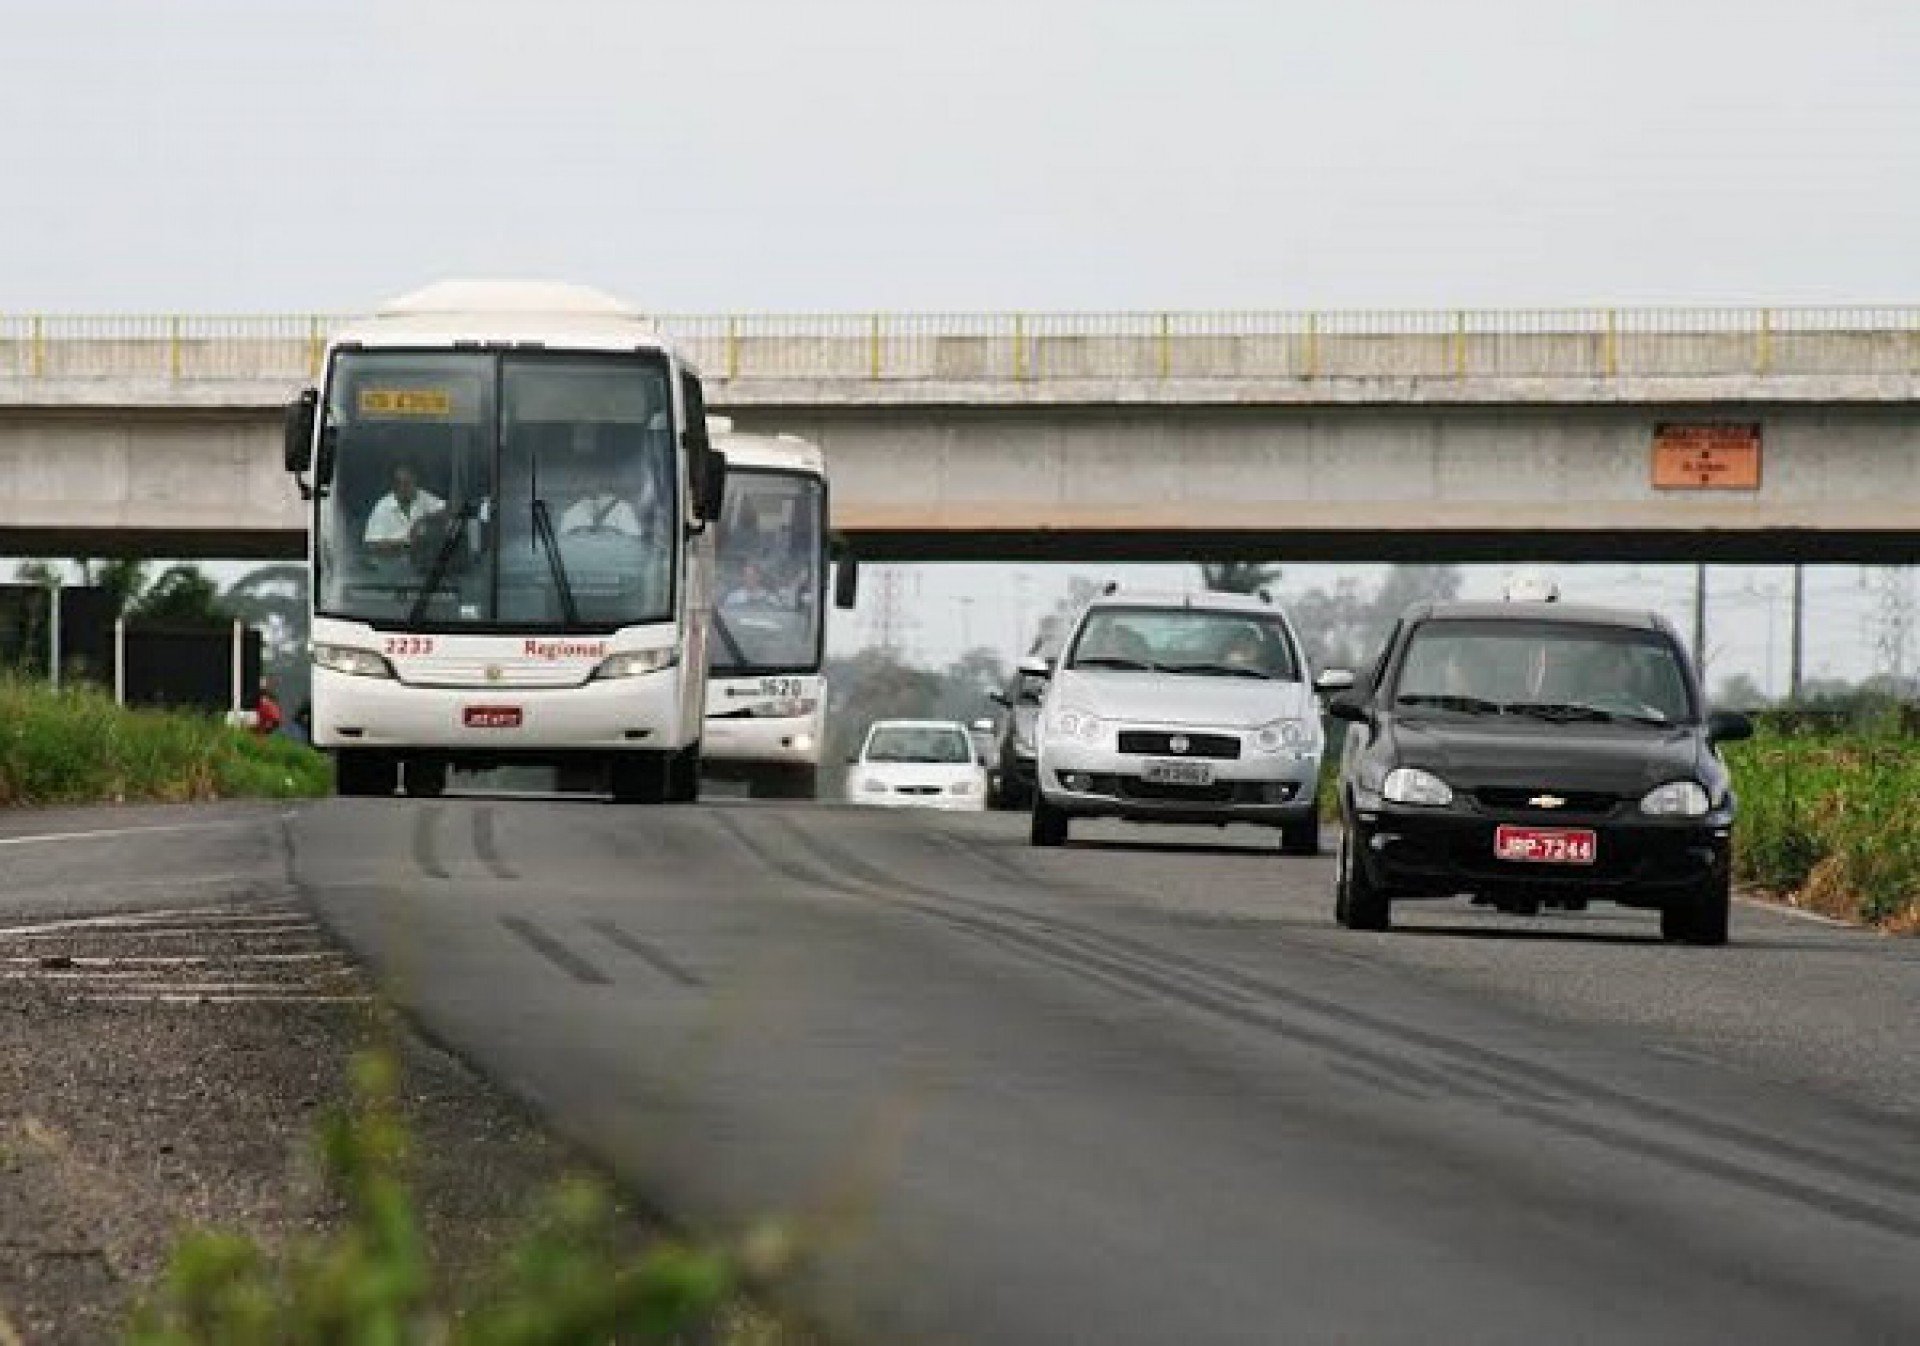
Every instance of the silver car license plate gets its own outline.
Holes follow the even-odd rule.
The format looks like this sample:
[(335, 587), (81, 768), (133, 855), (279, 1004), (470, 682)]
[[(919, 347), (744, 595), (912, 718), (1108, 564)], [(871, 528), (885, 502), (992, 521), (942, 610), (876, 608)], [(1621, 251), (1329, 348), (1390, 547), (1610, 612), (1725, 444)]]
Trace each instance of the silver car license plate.
[(1149, 760), (1142, 765), (1141, 777), (1144, 781), (1165, 784), (1196, 786), (1212, 785), (1214, 777), (1212, 763), (1202, 761), (1170, 760)]

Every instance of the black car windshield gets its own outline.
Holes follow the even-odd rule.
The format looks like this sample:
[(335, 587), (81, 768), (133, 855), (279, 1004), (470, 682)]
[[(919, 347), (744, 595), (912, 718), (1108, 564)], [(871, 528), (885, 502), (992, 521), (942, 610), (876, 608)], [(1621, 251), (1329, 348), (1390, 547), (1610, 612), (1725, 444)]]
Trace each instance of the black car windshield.
[(1070, 668), (1135, 669), (1207, 676), (1299, 681), (1299, 663), (1286, 627), (1277, 615), (1180, 607), (1102, 606), (1088, 614), (1064, 663)]
[(882, 725), (874, 728), (867, 744), (865, 758), (868, 762), (962, 764), (972, 761), (974, 757), (971, 739), (965, 730), (957, 726)]
[(1442, 618), (1426, 621), (1415, 630), (1400, 661), (1393, 693), (1395, 704), (1459, 714), (1527, 715), (1550, 720), (1622, 721), (1658, 724), (1689, 721), (1694, 717), (1692, 692), (1677, 648), (1665, 633), (1647, 629), (1568, 621)]

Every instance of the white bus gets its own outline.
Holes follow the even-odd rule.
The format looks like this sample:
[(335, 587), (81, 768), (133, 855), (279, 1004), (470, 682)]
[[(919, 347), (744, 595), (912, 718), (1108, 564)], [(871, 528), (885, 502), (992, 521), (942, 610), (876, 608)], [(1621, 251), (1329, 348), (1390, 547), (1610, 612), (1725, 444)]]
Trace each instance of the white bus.
[(826, 690), (822, 676), (828, 573), (828, 484), (824, 458), (816, 446), (795, 436), (737, 433), (727, 418), (710, 417), (711, 440), (727, 459), (725, 499), (718, 529), (716, 598), (705, 738), (705, 766), (712, 777), (744, 781), (755, 797), (806, 798), (815, 794), (824, 733)]
[(288, 410), (286, 459), (312, 504), (312, 739), (335, 757), (339, 793), (439, 795), (450, 769), (532, 762), (599, 771), (616, 800), (690, 799), (697, 793), (713, 577), (707, 521), (718, 514), (725, 462), (708, 444), (700, 376), (650, 324), (620, 303), (582, 287), (515, 282), (449, 282), (398, 299), (330, 341), (323, 388), (303, 393)]

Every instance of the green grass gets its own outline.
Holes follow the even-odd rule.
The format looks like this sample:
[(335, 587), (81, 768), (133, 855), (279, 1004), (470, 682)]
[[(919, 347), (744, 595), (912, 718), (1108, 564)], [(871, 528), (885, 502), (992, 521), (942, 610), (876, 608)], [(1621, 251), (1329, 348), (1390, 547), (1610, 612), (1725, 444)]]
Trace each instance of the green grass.
[(1765, 727), (1752, 741), (1729, 747), (1726, 755), (1734, 773), (1741, 806), (1736, 864), (1740, 877), (1814, 910), (1903, 932), (1920, 931), (1920, 754), (1913, 739), (1893, 725), (1831, 733), (1793, 733)]
[(599, 1183), (574, 1179), (556, 1189), (491, 1276), (471, 1285), (451, 1286), (424, 1236), (407, 1172), (411, 1141), (400, 1117), (401, 1082), (391, 1057), (371, 1052), (355, 1062), (353, 1105), (330, 1117), (320, 1132), (320, 1154), (329, 1183), (345, 1209), (340, 1227), (275, 1250), (238, 1231), (200, 1230), (180, 1240), (163, 1275), (130, 1316), (126, 1346), (539, 1346), (614, 1346), (618, 1343), (716, 1342), (755, 1339), (727, 1328), (744, 1261), (721, 1252), (664, 1240), (636, 1250), (620, 1227), (613, 1201)]
[(285, 738), (259, 738), (203, 713), (125, 709), (96, 689), (81, 687), (54, 691), (43, 685), (0, 676), (0, 807), (69, 805), (108, 802), (184, 802), (247, 797), (303, 797), (327, 793), (330, 767), (323, 755)]

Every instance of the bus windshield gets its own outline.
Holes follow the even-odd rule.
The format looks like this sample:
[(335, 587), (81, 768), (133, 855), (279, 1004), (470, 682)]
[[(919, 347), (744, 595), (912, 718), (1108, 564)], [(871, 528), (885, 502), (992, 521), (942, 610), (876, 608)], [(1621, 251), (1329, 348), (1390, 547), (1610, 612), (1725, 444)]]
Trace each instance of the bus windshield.
[(818, 669), (821, 660), (824, 494), (819, 478), (809, 474), (753, 468), (730, 468), (717, 544), (719, 576), (712, 669), (716, 676), (766, 672), (809, 672)]
[(316, 594), (318, 612), (393, 628), (600, 629), (668, 619), (673, 611), (674, 560), (680, 535), (668, 368), (660, 355), (378, 350), (339, 352), (330, 378), (324, 433), (332, 438), (335, 470), (317, 509)]

